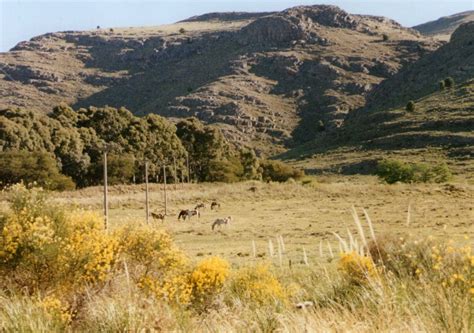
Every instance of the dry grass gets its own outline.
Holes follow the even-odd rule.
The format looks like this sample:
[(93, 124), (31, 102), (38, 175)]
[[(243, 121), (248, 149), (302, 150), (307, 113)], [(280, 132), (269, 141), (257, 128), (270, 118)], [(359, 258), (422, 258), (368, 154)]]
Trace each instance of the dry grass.
[[(474, 186), (466, 184), (422, 184), (412, 185), (404, 184), (390, 185), (380, 184), (374, 177), (309, 177), (311, 183), (304, 185), (297, 183), (267, 183), (251, 182), (232, 184), (206, 184), (178, 185), (176, 190), (173, 185), (168, 185), (168, 216), (164, 222), (149, 220), (159, 228), (163, 227), (172, 234), (178, 244), (192, 257), (219, 255), (235, 264), (266, 260), (269, 256), (269, 239), (274, 245), (273, 263), (279, 264), (278, 250), (279, 238), (283, 238), (285, 249), (282, 260), (285, 267), (290, 261), (295, 265), (304, 264), (303, 247), (310, 263), (321, 262), (319, 243), (323, 242), (322, 253), (329, 256), (328, 241), (336, 253), (338, 243), (332, 232), (347, 236), (347, 230), (357, 234), (357, 228), (353, 221), (351, 207), (355, 206), (361, 220), (365, 221), (362, 209), (367, 210), (377, 234), (389, 233), (394, 235), (411, 234), (452, 239), (460, 243), (465, 242), (464, 237), (474, 235), (472, 223), (474, 216), (473, 194)], [(112, 228), (137, 221), (145, 221), (144, 198), (144, 186), (112, 186), (110, 196), (110, 223)], [(101, 209), (102, 195), (100, 186), (62, 194), (55, 199), (59, 202), (97, 210)], [(201, 211), (201, 217), (184, 222), (177, 222), (178, 210), (192, 208), (199, 202), (208, 203), (207, 208)], [(162, 185), (151, 184), (150, 203), (152, 211), (163, 211)], [(234, 217), (232, 223), (212, 231), (211, 224), (216, 218), (230, 216)], [(210, 211), (209, 204), (214, 199), (223, 205), (219, 211)], [(410, 222), (407, 226), (407, 216), (410, 204)], [(253, 255), (253, 241), (255, 245), (257, 259)], [(248, 189), (253, 186), (258, 187), (255, 193)], [(367, 228), (366, 234), (371, 235)]]
[[(474, 280), (474, 263), (468, 239), (473, 237), (472, 186), (458, 184), (436, 185), (380, 185), (371, 177), (350, 178), (306, 179), (306, 186), (295, 182), (283, 183), (194, 184), (180, 187), (169, 186), (170, 211), (174, 213), (181, 208), (193, 207), (196, 203), (217, 200), (223, 205), (219, 212), (204, 211), (200, 221), (178, 222), (173, 214), (162, 224), (154, 221), (156, 228), (166, 228), (191, 258), (217, 254), (231, 262), (232, 267), (222, 289), (201, 307), (173, 304), (142, 290), (133, 277), (144, 270), (141, 265), (125, 264), (125, 257), (100, 289), (93, 285), (86, 287), (78, 312), (67, 322), (59, 318), (69, 310), (56, 303), (47, 303), (57, 313), (53, 315), (45, 310), (45, 295), (24, 295), (11, 284), (11, 289), (0, 291), (0, 331), (60, 332), (66, 330), (82, 332), (142, 331), (257, 332), (470, 332), (474, 326), (471, 284)], [(143, 186), (116, 186), (111, 188), (111, 228), (126, 224), (144, 222)], [(100, 210), (101, 193), (98, 187), (54, 195), (55, 202)], [(234, 216), (230, 228), (211, 232), (210, 223), (216, 216)], [(160, 185), (151, 185), (152, 208), (160, 208)], [(297, 309), (294, 304), (309, 301), (312, 305), (308, 309)], [(205, 274), (218, 266), (206, 264)], [(438, 242), (427, 236), (437, 236), (443, 242)], [(250, 186), (257, 186), (257, 191), (249, 191)], [(213, 259), (223, 264), (228, 265), (221, 259)], [(72, 295), (57, 295), (66, 299)], [(253, 254), (253, 242), (257, 258)]]

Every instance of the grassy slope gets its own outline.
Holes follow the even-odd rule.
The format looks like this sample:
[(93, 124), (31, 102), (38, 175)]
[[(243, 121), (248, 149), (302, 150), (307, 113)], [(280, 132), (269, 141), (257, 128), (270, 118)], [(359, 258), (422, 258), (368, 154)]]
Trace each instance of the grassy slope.
[(415, 29), (426, 35), (434, 37), (438, 39), (448, 41), (452, 33), (458, 26), (462, 24), (470, 21), (474, 21), (474, 11), (465, 11), (467, 12), (458, 13), (450, 16), (442, 17), (437, 20), (424, 23), (413, 27)]
[(461, 174), (472, 179), (474, 172), (474, 163), (472, 156), (474, 149), (474, 135), (472, 131), (474, 123), (474, 80), (457, 85), (454, 89), (436, 92), (415, 101), (416, 107), (415, 112), (409, 113), (402, 107), (382, 111), (360, 112), (352, 116), (338, 135), (325, 136), (291, 151), (282, 156), (297, 165), (305, 168), (310, 172), (321, 172), (368, 173), (373, 170), (374, 162), (381, 158), (388, 157), (414, 161), (423, 161), (431, 163), (446, 160), (455, 174)]

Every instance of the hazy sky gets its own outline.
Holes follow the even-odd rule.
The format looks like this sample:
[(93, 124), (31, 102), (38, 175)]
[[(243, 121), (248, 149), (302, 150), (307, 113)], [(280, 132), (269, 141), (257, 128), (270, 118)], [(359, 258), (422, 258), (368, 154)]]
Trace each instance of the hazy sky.
[(386, 16), (394, 19), (406, 26), (411, 26), (455, 13), (474, 9), (474, 0), (337, 0), (313, 1), (301, 0), (168, 0), (143, 1), (105, 0), (97, 1), (87, 0), (83, 1), (73, 0), (54, 1), (38, 0), (0, 0), (0, 52), (6, 51), (19, 42), (47, 32), (70, 30), (86, 30), (93, 29), (98, 25), (104, 28), (109, 27), (119, 27), (157, 25), (174, 22), (191, 16), (209, 12), (236, 11), (270, 11), (281, 10), (295, 5), (334, 4), (339, 6), (351, 13), (369, 14)]

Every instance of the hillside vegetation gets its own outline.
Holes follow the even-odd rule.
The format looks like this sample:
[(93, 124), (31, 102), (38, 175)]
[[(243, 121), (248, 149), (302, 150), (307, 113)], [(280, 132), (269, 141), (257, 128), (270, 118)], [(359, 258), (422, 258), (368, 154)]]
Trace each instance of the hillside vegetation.
[[(374, 172), (377, 160), (388, 157), (397, 157), (402, 160), (435, 163), (445, 160), (455, 172), (470, 177), (473, 173), (474, 136), (472, 130), (474, 123), (474, 66), (474, 23), (463, 24), (453, 35), (451, 42), (403, 69), (399, 73), (384, 81), (369, 94), (367, 106), (350, 113), (339, 131), (331, 133), (325, 133), (314, 140), (283, 154), (282, 157), (296, 161), (296, 165), (305, 166), (309, 172), (315, 172), (370, 173)], [(411, 100), (414, 109), (407, 109), (407, 105)], [(454, 82), (449, 88), (444, 81)]]
[(270, 179), (284, 181), (291, 177), (298, 178), (302, 173), (280, 162), (258, 159), (253, 150), (238, 149), (227, 142), (219, 130), (203, 124), (195, 118), (181, 120), (175, 125), (163, 118), (153, 114), (138, 118), (124, 108), (116, 109), (112, 107), (80, 109), (76, 111), (64, 104), (55, 108), (49, 115), (18, 109), (0, 110), (0, 188), (21, 181), (28, 183), (35, 182), (52, 189), (64, 189), (73, 187), (74, 183), (81, 187), (100, 184), (103, 180), (104, 152), (108, 153), (108, 162), (109, 184), (140, 183), (144, 181), (145, 161), (149, 162), (150, 179), (157, 182), (164, 179), (164, 167), (167, 171), (167, 182), (198, 181), (216, 181), (233, 182), (243, 179)]

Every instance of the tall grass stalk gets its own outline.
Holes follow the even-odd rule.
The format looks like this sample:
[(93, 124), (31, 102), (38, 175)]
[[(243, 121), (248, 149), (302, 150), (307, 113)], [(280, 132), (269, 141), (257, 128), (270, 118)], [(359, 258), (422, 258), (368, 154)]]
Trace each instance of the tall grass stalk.
[(269, 239), (268, 243), (269, 253), (269, 257), (272, 258), (274, 257), (274, 248), (273, 243), (271, 239)]
[(306, 266), (310, 266), (309, 265), (307, 254), (305, 249), (303, 246), (303, 261)]
[(365, 247), (366, 245), (367, 247), (367, 242), (364, 231), (363, 230), (361, 222), (359, 218), (356, 210), (354, 206), (352, 206), (352, 214), (354, 221), (357, 226), (360, 236), (361, 239)]

